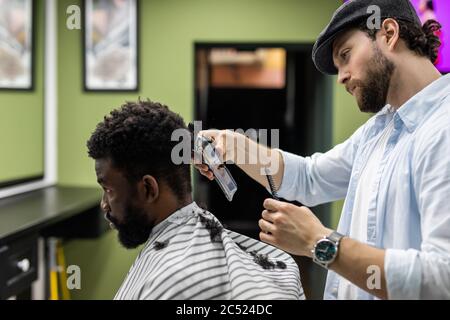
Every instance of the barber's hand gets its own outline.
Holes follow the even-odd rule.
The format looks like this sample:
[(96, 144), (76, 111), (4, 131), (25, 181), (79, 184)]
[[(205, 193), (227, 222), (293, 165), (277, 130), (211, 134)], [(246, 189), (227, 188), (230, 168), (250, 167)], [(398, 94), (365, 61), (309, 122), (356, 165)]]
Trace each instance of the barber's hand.
[(299, 207), (292, 204), (271, 199), (266, 199), (263, 204), (265, 209), (262, 213), (262, 219), (258, 222), (261, 229), (260, 238), (263, 241), (279, 248), (294, 255), (305, 256), (312, 257), (311, 251), (318, 240), (331, 234), (332, 230), (324, 227), (318, 218), (314, 215), (312, 211), (305, 207)]
[(193, 166), (199, 170), (200, 174), (204, 176), (210, 180), (214, 180), (214, 175), (213, 173), (206, 164), (196, 164)]
[[(232, 161), (234, 162), (235, 158), (235, 152), (238, 139), (245, 139), (245, 136), (239, 134), (229, 130), (213, 130), (204, 130), (199, 132), (198, 134), (204, 136), (210, 140), (212, 140), (216, 151), (223, 162)], [(214, 176), (212, 172), (206, 164), (194, 164), (201, 174), (211, 180), (214, 180)]]

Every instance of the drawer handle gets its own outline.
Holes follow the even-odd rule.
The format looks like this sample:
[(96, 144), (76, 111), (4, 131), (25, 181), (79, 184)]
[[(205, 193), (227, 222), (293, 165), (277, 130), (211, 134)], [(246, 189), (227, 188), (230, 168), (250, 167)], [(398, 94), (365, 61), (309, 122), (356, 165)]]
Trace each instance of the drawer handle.
[(17, 267), (24, 273), (29, 271), (30, 267), (30, 263), (29, 259), (25, 258), (17, 263)]

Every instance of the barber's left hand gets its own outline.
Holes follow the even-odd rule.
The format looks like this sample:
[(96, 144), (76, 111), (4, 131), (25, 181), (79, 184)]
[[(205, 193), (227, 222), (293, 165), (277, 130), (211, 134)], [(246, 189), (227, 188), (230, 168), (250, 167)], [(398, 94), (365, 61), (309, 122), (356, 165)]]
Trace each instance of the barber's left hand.
[(263, 241), (279, 248), (294, 255), (305, 256), (311, 257), (311, 251), (318, 240), (331, 234), (332, 230), (324, 227), (318, 218), (314, 215), (312, 211), (305, 207), (299, 207), (292, 204), (271, 199), (266, 199), (263, 205), (265, 209), (262, 213), (262, 219), (258, 221), (261, 229), (260, 238)]

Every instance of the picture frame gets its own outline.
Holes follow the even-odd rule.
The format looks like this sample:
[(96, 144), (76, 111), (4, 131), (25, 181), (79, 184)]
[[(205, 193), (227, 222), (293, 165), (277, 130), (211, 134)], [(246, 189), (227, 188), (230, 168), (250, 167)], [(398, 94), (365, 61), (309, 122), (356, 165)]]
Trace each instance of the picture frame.
[(0, 90), (34, 91), (35, 62), (35, 6), (33, 0), (0, 0), (0, 6), (2, 9), (0, 12)]
[(83, 31), (83, 85), (85, 91), (126, 92), (139, 92), (139, 0), (84, 0), (83, 17), (84, 24)]

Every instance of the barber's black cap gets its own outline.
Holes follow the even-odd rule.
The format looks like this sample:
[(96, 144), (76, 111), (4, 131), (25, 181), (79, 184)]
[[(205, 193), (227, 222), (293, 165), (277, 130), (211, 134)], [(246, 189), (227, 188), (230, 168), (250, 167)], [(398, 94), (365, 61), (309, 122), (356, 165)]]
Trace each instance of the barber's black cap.
[(322, 31), (313, 47), (312, 59), (318, 70), (326, 74), (337, 74), (338, 71), (334, 65), (332, 54), (333, 43), (339, 33), (360, 22), (365, 21), (374, 14), (374, 10), (368, 10), (370, 6), (378, 6), (380, 9), (380, 19), (393, 18), (411, 22), (421, 26), (420, 20), (414, 8), (409, 0), (350, 0), (337, 9), (327, 27)]

